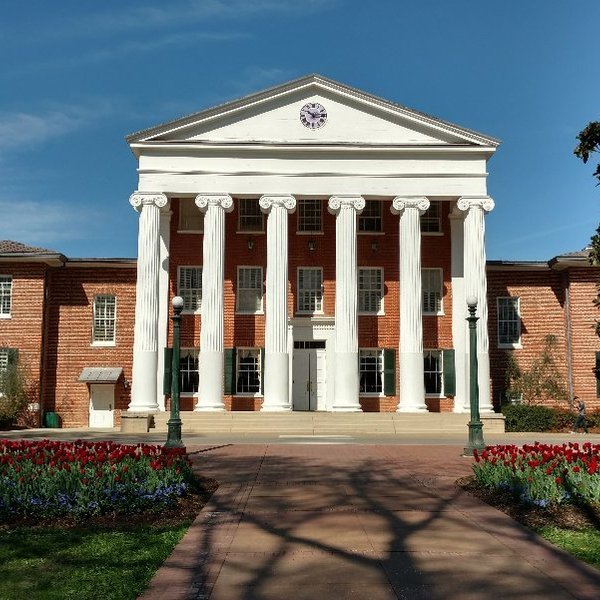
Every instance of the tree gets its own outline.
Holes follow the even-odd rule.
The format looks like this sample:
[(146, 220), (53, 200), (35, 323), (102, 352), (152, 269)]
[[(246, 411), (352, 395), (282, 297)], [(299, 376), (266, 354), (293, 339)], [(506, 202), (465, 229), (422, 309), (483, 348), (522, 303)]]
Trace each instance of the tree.
[(15, 421), (24, 410), (28, 401), (28, 389), (26, 377), (23, 366), (16, 360), (8, 364), (8, 366), (0, 371), (0, 426), (9, 426)]
[[(585, 163), (587, 163), (592, 153), (600, 151), (600, 122), (591, 122), (581, 131), (577, 137), (579, 143), (573, 153)], [(591, 238), (591, 247), (589, 255), (590, 263), (596, 266), (600, 266), (600, 224), (595, 233)], [(596, 307), (600, 309), (600, 280), (596, 286), (596, 296), (593, 302)], [(600, 186), (600, 164), (599, 162), (593, 174), (598, 180)], [(594, 327), (597, 335), (600, 336), (600, 320), (596, 319)]]

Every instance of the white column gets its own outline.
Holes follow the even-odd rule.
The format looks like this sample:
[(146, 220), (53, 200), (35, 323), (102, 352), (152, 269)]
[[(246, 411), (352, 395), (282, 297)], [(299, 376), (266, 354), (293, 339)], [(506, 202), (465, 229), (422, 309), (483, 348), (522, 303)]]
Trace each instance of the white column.
[[(457, 204), (458, 209), (465, 213), (464, 224), (464, 253), (465, 297), (474, 296), (477, 300), (477, 348), (478, 368), (479, 408), (481, 413), (489, 413), (493, 412), (490, 389), (490, 371), (488, 325), (485, 232), (484, 214), (491, 211), (494, 207), (494, 201), (486, 196), (483, 197), (461, 197)], [(467, 325), (465, 320), (465, 330)]]
[(450, 215), (451, 241), (451, 271), (452, 293), (452, 331), (453, 347), (455, 351), (455, 364), (456, 390), (452, 412), (465, 413), (470, 413), (470, 403), (469, 399), (467, 350), (468, 346), (468, 330), (465, 326), (465, 320), (468, 315), (464, 283), (464, 214), (455, 206)]
[(336, 283), (335, 306), (335, 371), (333, 411), (357, 412), (362, 410), (359, 401), (358, 334), (357, 289), (357, 272), (356, 215), (361, 213), (365, 206), (365, 200), (359, 196), (334, 196), (329, 199), (328, 206), (329, 212), (336, 215)]
[(159, 291), (158, 328), (158, 353), (157, 376), (157, 400), (160, 412), (165, 410), (165, 397), (163, 393), (164, 367), (164, 349), (167, 345), (170, 306), (169, 297), (169, 259), (170, 237), (170, 222), (172, 213), (169, 204), (160, 210), (159, 243), (160, 248), (159, 265)]
[(129, 406), (130, 412), (154, 412), (158, 411), (157, 394), (158, 340), (160, 250), (159, 232), (160, 228), (160, 209), (167, 205), (167, 197), (160, 193), (146, 193), (136, 192), (130, 198), (130, 203), (140, 214), (139, 221), (136, 295), (131, 400)]
[(267, 213), (267, 261), (266, 284), (265, 360), (264, 371), (264, 398), (261, 411), (291, 411), (289, 387), (288, 317), (288, 213), (295, 211), (296, 201), (293, 196), (262, 196), (259, 201), (262, 211)]
[(425, 403), (422, 320), (421, 244), (420, 217), (429, 207), (429, 199), (422, 197), (396, 197), (393, 201), (391, 209), (393, 214), (400, 215), (399, 223), (400, 325), (399, 361), (400, 397), (397, 412), (423, 412), (428, 410)]
[(208, 194), (197, 196), (195, 201), (200, 210), (205, 213), (204, 222), (202, 273), (202, 290), (198, 401), (194, 411), (221, 411), (226, 408), (223, 401), (224, 349), (224, 261), (225, 239), (225, 213), (233, 211), (233, 199), (227, 194)]

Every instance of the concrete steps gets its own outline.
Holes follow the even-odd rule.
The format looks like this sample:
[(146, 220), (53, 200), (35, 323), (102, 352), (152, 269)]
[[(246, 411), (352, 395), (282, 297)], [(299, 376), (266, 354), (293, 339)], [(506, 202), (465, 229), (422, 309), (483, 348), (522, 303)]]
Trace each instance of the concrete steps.
[[(234, 412), (214, 413), (192, 412), (184, 411), (181, 415), (183, 433), (247, 433), (278, 433), (282, 435), (349, 435), (353, 433), (394, 435), (404, 433), (465, 431), (470, 418), (468, 414), (448, 413), (342, 413), (320, 412), (265, 413), (257, 412)], [(485, 431), (491, 433), (504, 433), (504, 416), (499, 414), (482, 415)], [(167, 431), (167, 423), (170, 413), (158, 413), (153, 415), (154, 427), (150, 430), (157, 433)]]

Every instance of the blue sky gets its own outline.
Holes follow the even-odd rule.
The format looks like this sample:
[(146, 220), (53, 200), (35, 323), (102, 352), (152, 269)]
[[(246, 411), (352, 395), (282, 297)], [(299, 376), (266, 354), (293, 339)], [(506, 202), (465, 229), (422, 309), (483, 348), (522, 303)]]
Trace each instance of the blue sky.
[(0, 41), (0, 238), (56, 249), (71, 257), (136, 256), (137, 217), (127, 200), (136, 187), (136, 162), (123, 138), (128, 134), (313, 72), (502, 140), (502, 144), (489, 164), (489, 191), (497, 206), (487, 217), (488, 259), (542, 260), (586, 246), (600, 219), (600, 190), (591, 176), (593, 164), (583, 165), (572, 153), (578, 132), (591, 120), (600, 120), (600, 51), (597, 28), (600, 18), (599, 0), (503, 0), (441, 0), (360, 2), (353, 0), (183, 0), (132, 2), (105, 0), (99, 3), (39, 0), (1, 3)]

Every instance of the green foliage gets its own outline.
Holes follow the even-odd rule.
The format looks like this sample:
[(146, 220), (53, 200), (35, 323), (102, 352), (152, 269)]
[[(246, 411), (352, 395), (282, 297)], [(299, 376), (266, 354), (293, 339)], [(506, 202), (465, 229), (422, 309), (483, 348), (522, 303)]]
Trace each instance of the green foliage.
[(553, 526), (538, 529), (537, 533), (553, 544), (561, 548), (570, 554), (600, 569), (600, 531), (591, 528), (581, 531), (574, 531)]
[(15, 421), (27, 405), (28, 399), (26, 375), (23, 367), (17, 360), (13, 363), (10, 363), (6, 368), (0, 371), (0, 424), (4, 423), (9, 424)]
[(524, 404), (538, 404), (550, 399), (560, 402), (567, 402), (568, 394), (556, 358), (558, 342), (556, 336), (548, 335), (545, 339), (544, 347), (540, 355), (532, 364), (529, 370), (524, 370), (520, 368), (512, 351), (508, 352), (505, 376), (507, 393), (510, 398), (520, 398)]
[[(590, 122), (579, 134), (577, 137), (579, 143), (574, 150), (574, 154), (585, 163), (587, 163), (591, 154), (600, 150), (600, 122)], [(598, 164), (593, 175), (595, 177), (600, 181), (600, 164)]]
[[(535, 431), (541, 432), (555, 429), (557, 421), (555, 413), (553, 410), (547, 407), (538, 405), (514, 404), (507, 404), (502, 407), (502, 412), (506, 418), (505, 425), (506, 432)], [(571, 426), (574, 418), (571, 415)]]

